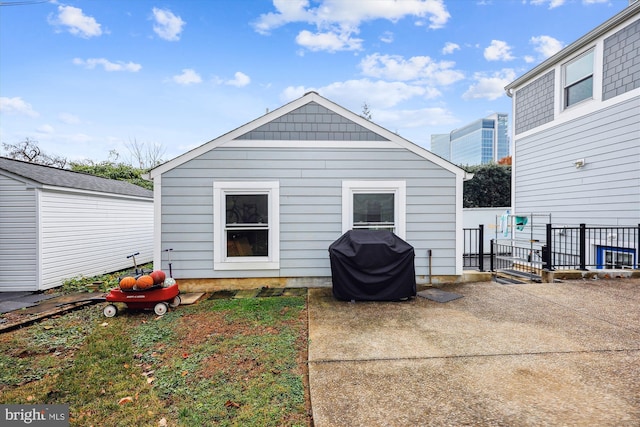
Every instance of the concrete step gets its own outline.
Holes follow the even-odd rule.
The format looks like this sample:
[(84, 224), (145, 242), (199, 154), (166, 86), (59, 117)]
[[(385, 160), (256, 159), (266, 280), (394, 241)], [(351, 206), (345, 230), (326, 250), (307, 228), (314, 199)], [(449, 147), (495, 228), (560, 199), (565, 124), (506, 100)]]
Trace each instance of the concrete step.
[(541, 277), (530, 272), (526, 272), (510, 269), (506, 269), (500, 270), (494, 275), (494, 281), (498, 283), (505, 284), (518, 284), (535, 283), (539, 283), (542, 281)]

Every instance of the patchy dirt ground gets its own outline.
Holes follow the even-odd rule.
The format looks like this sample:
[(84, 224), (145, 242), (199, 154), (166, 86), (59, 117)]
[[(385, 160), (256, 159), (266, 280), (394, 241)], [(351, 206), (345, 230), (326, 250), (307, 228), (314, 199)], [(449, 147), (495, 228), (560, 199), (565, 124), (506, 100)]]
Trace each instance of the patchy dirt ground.
[[(127, 312), (124, 308), (115, 318), (107, 319), (102, 316), (102, 304), (55, 315), (38, 322), (0, 334), (0, 348), (7, 357), (0, 356), (0, 403), (34, 402), (59, 403), (48, 399), (60, 395), (63, 403), (72, 403), (70, 396), (76, 396), (71, 415), (82, 425), (100, 417), (100, 411), (114, 404), (108, 400), (111, 392), (87, 394), (68, 390), (67, 383), (59, 393), (59, 379), (77, 377), (65, 374), (75, 367), (78, 352), (90, 353), (91, 349), (83, 344), (85, 338), (113, 329), (114, 333), (126, 336), (123, 341), (130, 348), (100, 350), (100, 354), (129, 355), (124, 369), (142, 384), (143, 392), (132, 394), (131, 405), (139, 405), (145, 392), (158, 400), (154, 417), (165, 416), (171, 425), (247, 425), (313, 426), (308, 381), (308, 319), (305, 299), (284, 297), (216, 300), (208, 300), (206, 296), (196, 304), (178, 308), (159, 318), (151, 312)], [(23, 312), (15, 312), (5, 317), (14, 321), (28, 315)], [(82, 388), (82, 380), (78, 378), (72, 386)], [(19, 358), (20, 366), (10, 372), (6, 367), (16, 365)], [(102, 425), (113, 425), (110, 419), (102, 418)], [(65, 339), (64, 344), (58, 345), (59, 334)], [(136, 416), (151, 417), (144, 410)], [(127, 411), (126, 407), (118, 407), (118, 411)], [(122, 388), (129, 388), (128, 379)], [(65, 363), (55, 362), (64, 357)]]

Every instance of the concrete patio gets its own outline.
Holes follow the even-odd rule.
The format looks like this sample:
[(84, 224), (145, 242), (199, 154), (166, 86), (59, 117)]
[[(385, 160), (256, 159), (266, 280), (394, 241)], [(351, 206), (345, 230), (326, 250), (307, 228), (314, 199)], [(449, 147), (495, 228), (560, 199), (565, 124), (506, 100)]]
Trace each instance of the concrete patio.
[(552, 284), (502, 285), (490, 282), (448, 286), (441, 289), (464, 296), (444, 304), (419, 297), (407, 302), (343, 302), (334, 299), (330, 288), (309, 289), (309, 368), (311, 396), (315, 426), (420, 426), (437, 425), (540, 426), (549, 425), (594, 426), (640, 426), (640, 278), (609, 280), (578, 280)]

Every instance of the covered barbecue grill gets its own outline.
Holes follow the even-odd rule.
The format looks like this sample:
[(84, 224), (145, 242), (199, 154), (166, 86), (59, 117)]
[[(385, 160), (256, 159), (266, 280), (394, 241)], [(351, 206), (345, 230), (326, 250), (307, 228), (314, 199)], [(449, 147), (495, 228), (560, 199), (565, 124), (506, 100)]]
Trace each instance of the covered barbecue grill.
[(390, 231), (382, 230), (349, 230), (329, 246), (329, 250), (333, 285), (333, 294), (335, 298), (343, 300), (384, 300), (388, 301), (405, 299), (416, 295), (416, 286), (413, 247)]

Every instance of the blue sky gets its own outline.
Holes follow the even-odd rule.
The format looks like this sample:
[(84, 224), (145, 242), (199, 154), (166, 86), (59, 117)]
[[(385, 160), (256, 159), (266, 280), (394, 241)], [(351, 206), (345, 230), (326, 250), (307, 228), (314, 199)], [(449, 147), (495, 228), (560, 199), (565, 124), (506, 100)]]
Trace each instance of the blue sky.
[(369, 106), (373, 121), (428, 149), (431, 134), (446, 133), (469, 122), (496, 112), (511, 113), (511, 102), (502, 87), (628, 6), (628, 0), (173, 0), (116, 0), (70, 1), (0, 0), (0, 140), (11, 145), (29, 138), (38, 142), (42, 151), (75, 160), (105, 161), (114, 149), (125, 159), (129, 158), (128, 144), (161, 145), (166, 161), (238, 127), (313, 90), (360, 115), (364, 102)]

